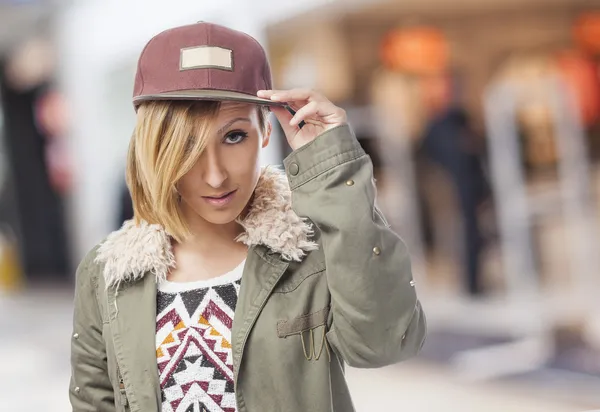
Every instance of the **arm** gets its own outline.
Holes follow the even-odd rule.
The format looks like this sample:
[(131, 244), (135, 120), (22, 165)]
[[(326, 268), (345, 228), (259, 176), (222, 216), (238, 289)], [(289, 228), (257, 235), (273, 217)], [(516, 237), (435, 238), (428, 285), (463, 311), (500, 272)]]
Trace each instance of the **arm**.
[(102, 334), (102, 321), (96, 294), (98, 270), (93, 260), (96, 252), (92, 251), (84, 259), (77, 270), (74, 309), (73, 331), (71, 349), (71, 365), (72, 373), (69, 394), (71, 404), (74, 412), (94, 411), (109, 412), (115, 412), (114, 393), (107, 373), (107, 357)]
[(327, 335), (328, 342), (347, 364), (356, 367), (380, 367), (404, 360), (417, 354), (423, 345), (426, 333), (425, 317), (415, 291), (407, 249), (400, 238), (390, 229), (379, 211), (375, 208), (376, 190), (373, 183), (372, 164), (347, 125), (342, 125), (327, 131), (291, 154), (284, 162), (292, 191), (294, 209), (298, 215), (310, 218), (320, 230), (326, 262), (328, 283), (332, 298), (333, 324)]

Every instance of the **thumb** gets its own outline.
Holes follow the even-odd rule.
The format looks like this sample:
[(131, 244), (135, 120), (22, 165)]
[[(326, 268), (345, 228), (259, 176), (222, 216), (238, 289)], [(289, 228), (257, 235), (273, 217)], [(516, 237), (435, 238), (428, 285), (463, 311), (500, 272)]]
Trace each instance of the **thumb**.
[(278, 107), (274, 106), (275, 107), (271, 107), (271, 110), (279, 122), (288, 140), (292, 139), (299, 130), (297, 126), (290, 126), (290, 122), (293, 116), (286, 108), (282, 107)]

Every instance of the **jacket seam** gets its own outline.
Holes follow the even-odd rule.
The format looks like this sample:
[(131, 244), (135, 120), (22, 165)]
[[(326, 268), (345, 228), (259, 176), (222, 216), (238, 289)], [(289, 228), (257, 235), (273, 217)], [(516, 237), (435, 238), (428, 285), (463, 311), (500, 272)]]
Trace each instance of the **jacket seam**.
[(385, 228), (390, 229), (391, 229), (391, 226), (387, 220), (380, 211), (379, 211), (377, 207), (374, 207), (374, 213), (381, 221), (385, 227)]
[[(114, 354), (116, 365), (120, 372), (121, 376), (125, 383), (125, 394), (128, 400), (130, 411), (138, 411), (140, 410), (138, 401), (135, 393), (131, 387), (131, 383), (130, 379), (126, 376), (129, 373), (127, 369), (123, 367), (122, 344), (120, 335), (115, 335), (115, 331), (111, 331), (111, 335), (114, 348), (115, 352)], [(108, 292), (105, 292), (107, 299), (107, 304), (109, 304), (110, 297)], [(111, 316), (109, 307), (108, 311), (109, 315), (109, 321)], [(115, 314), (114, 322), (117, 322), (117, 317)], [(113, 296), (113, 299), (116, 300), (117, 296)], [(129, 393), (127, 393), (128, 386), (130, 389)]]
[[(368, 156), (360, 149), (355, 149), (339, 153), (324, 160), (311, 167), (299, 176), (302, 178), (311, 174), (312, 171), (314, 175), (308, 177), (303, 179), (299, 182), (294, 185), (290, 185), (290, 189), (293, 191), (315, 179), (327, 172), (335, 168), (346, 164), (362, 158)], [(332, 160), (342, 158), (349, 154), (353, 154), (352, 157), (344, 161), (338, 162), (316, 173), (314, 173), (315, 170), (325, 163), (329, 162)]]
[[(361, 336), (361, 334), (351, 322), (344, 316), (342, 312), (334, 310), (334, 305), (332, 302), (332, 311), (334, 315), (333, 325), (334, 324), (335, 326), (335, 316), (336, 314), (344, 319), (346, 322), (358, 336)], [(373, 350), (366, 341), (365, 339), (361, 339), (361, 343), (370, 350), (373, 354), (378, 354), (378, 352)], [(338, 328), (336, 328), (337, 332)]]
[[(245, 346), (249, 336), (252, 324), (256, 322), (255, 315), (256, 317), (256, 311), (260, 311), (266, 303), (268, 298), (272, 293), (273, 289), (280, 278), (280, 275), (275, 280), (271, 274), (272, 281), (263, 287), (259, 293), (254, 299), (246, 315), (248, 319), (255, 319), (248, 322), (244, 322), (243, 326), (239, 332), (237, 338), (241, 343), (236, 347), (237, 361), (237, 367), (235, 362), (236, 358), (234, 353), (234, 368), (239, 368), (241, 365), (241, 359), (243, 355), (243, 349)], [(278, 268), (275, 264), (269, 261), (266, 257), (259, 254), (257, 249), (253, 249), (257, 254), (274, 268)], [(286, 271), (290, 264), (286, 263), (285, 262), (282, 274)], [(237, 380), (233, 383), (237, 385)], [(261, 295), (265, 292), (265, 296)]]
[(303, 283), (309, 278), (319, 274), (325, 273), (326, 269), (321, 269), (319, 270), (311, 273), (305, 277), (299, 282), (291, 288), (289, 288), (278, 290), (274, 290), (273, 293), (282, 294), (287, 294), (292, 292), (296, 290)]
[(334, 127), (334, 128), (328, 130), (318, 136), (315, 139), (301, 147), (295, 151), (295, 154), (298, 154), (310, 149), (315, 143), (317, 139), (321, 137), (331, 133), (338, 129), (346, 127), (350, 127), (348, 123), (344, 123)]
[(90, 266), (96, 265), (93, 260), (86, 265), (85, 270), (87, 273), (91, 273), (91, 282), (94, 289), (95, 307), (96, 305), (97, 312), (100, 318), (102, 325), (110, 323), (104, 318), (101, 307), (99, 297), (99, 290), (98, 283), (99, 285), (98, 271), (96, 267), (94, 266), (91, 269)]
[(98, 271), (94, 269), (92, 276), (92, 281), (95, 291), (94, 289), (95, 302), (102, 325), (106, 325), (110, 324), (110, 319), (104, 316), (102, 308), (100, 304), (100, 293)]

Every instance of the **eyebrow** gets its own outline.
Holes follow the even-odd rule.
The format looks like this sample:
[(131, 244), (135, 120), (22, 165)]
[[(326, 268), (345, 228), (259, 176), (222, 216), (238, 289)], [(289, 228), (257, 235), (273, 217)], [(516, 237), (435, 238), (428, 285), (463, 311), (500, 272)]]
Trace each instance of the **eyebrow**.
[(218, 134), (220, 134), (224, 133), (226, 129), (227, 129), (232, 125), (237, 122), (240, 121), (251, 123), (251, 120), (248, 118), (239, 117), (231, 120), (226, 124), (218, 130)]

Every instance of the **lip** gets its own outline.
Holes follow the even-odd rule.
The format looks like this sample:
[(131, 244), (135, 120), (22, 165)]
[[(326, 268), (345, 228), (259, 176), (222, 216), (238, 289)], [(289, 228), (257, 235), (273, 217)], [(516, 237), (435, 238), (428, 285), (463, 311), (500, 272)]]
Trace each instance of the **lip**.
[(237, 190), (232, 191), (223, 193), (224, 194), (213, 196), (202, 196), (202, 199), (212, 206), (221, 207), (225, 206), (231, 202), (236, 194)]

